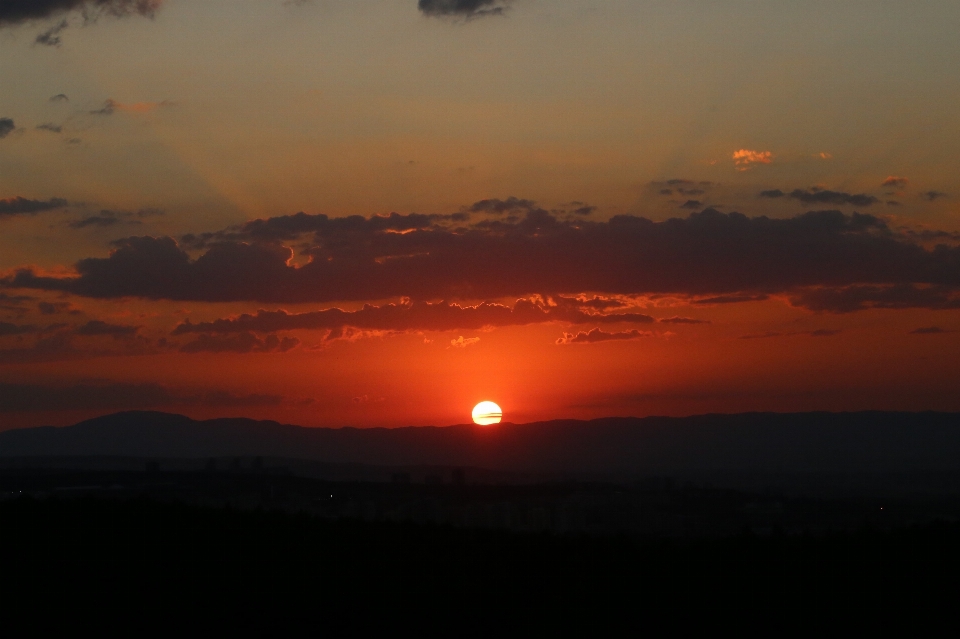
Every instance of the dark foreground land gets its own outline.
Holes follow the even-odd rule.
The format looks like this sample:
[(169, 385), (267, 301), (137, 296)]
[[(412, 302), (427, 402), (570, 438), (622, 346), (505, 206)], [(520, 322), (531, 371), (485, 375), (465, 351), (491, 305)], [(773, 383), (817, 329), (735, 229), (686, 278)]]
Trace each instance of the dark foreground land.
[(331, 520), (309, 515), (158, 502), (147, 498), (124, 500), (85, 497), (77, 499), (21, 498), (0, 504), (0, 559), (6, 612), (29, 606), (35, 631), (58, 619), (120, 623), (121, 630), (156, 630), (156, 624), (168, 623), (198, 631), (201, 626), (238, 629), (241, 635), (331, 634), (334, 620), (354, 630), (370, 622), (411, 629), (465, 623), (473, 633), (503, 617), (530, 629), (562, 628), (596, 632), (621, 624), (673, 633), (688, 629), (745, 628), (787, 636), (835, 630), (837, 619), (854, 620), (860, 630), (881, 628), (895, 610), (932, 617), (947, 615), (955, 607), (960, 569), (960, 524), (937, 522), (892, 530), (869, 529), (813, 535), (756, 535), (748, 532), (725, 538), (668, 539), (570, 536), (455, 528), (449, 525)]
[(671, 609), (681, 627), (708, 611), (779, 619), (770, 631), (817, 629), (830, 615), (858, 611), (880, 620), (895, 606), (947, 611), (955, 605), (960, 571), (960, 500), (952, 496), (891, 500), (882, 512), (873, 498), (817, 498), (732, 491), (659, 480), (625, 484), (478, 485), (443, 483), (328, 482), (253, 469), (248, 470), (166, 473), (151, 469), (139, 472), (8, 469), (0, 473), (0, 583), (17, 597), (54, 599), (60, 605), (109, 606), (164, 615), (219, 611), (233, 620), (261, 621), (268, 610), (286, 606), (315, 615), (331, 601), (363, 608), (362, 616), (470, 605), (516, 606), (543, 615), (542, 623), (590, 617), (602, 609), (642, 616)]
[[(860, 614), (856, 630), (889, 630), (894, 611), (912, 610), (912, 624), (952, 612), (960, 590), (960, 415), (935, 413), (771, 414), (551, 422), (486, 429), (470, 426), (394, 430), (310, 429), (246, 420), (197, 421), (163, 413), (122, 413), (63, 428), (24, 429), (0, 434), (0, 612), (41, 609), (30, 620), (41, 624), (91, 614), (98, 620), (136, 616), (120, 629), (125, 634), (149, 634), (158, 619), (178, 619), (178, 634), (194, 634), (196, 616), (213, 619), (206, 632), (287, 636), (283, 623), (312, 636), (357, 634), (333, 629), (332, 617), (349, 617), (348, 629), (373, 619), (402, 635), (431, 621), (443, 635), (467, 634), (486, 623), (489, 634), (534, 634), (548, 627), (595, 637), (610, 618), (675, 636), (688, 627), (714, 632), (747, 627), (766, 636), (836, 633), (835, 615)], [(526, 618), (525, 625), (490, 622), (507, 616)], [(919, 625), (897, 632), (916, 635)]]

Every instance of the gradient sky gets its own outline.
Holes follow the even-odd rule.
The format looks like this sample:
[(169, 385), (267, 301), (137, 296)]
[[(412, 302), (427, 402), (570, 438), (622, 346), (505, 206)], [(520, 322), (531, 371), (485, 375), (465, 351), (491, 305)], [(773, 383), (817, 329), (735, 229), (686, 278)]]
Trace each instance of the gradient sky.
[(708, 412), (960, 408), (960, 5), (954, 1), (758, 0), (0, 0), (0, 428), (66, 423), (115, 410), (152, 407), (202, 417), (241, 415), (311, 425), (396, 426), (466, 422), (476, 401), (497, 400), (508, 421)]

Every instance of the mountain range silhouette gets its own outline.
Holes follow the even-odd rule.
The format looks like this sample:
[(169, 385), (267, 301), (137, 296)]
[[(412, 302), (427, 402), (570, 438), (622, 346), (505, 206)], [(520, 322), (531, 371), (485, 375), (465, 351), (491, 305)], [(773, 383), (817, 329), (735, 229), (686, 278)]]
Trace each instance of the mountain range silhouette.
[(368, 428), (313, 428), (240, 418), (227, 418), (199, 421), (175, 414), (136, 411), (112, 414), (65, 427), (40, 427), (0, 432), (0, 458), (71, 456), (104, 456), (186, 458), (237, 456), (263, 456), (384, 466), (432, 465), (473, 467), (507, 472), (648, 474), (655, 473), (721, 471), (806, 473), (960, 471), (960, 414), (882, 412), (706, 415), (690, 417), (605, 418), (588, 421), (560, 420), (521, 424), (504, 423), (491, 427), (460, 425), (444, 427)]

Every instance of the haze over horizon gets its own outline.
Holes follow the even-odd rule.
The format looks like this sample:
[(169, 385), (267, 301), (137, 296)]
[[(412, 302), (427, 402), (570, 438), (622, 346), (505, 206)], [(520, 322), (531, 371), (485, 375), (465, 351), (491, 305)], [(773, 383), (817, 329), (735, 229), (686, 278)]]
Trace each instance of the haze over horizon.
[(0, 8), (0, 223), (0, 429), (67, 424), (121, 410), (159, 409), (202, 419), (237, 415), (314, 427), (465, 424), (478, 401), (495, 400), (508, 422), (766, 411), (960, 411), (960, 76), (960, 4), (943, 0), (901, 5), (883, 2), (504, 0), (209, 0), (39, 0)]

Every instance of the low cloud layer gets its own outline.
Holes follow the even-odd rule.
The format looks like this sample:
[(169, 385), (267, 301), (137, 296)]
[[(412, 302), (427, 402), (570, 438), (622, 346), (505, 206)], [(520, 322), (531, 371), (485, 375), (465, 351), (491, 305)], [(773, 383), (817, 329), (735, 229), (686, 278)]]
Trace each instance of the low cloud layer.
[(255, 394), (251, 395), (237, 394), (221, 390), (180, 392), (152, 383), (136, 384), (92, 382), (83, 382), (63, 387), (33, 384), (0, 384), (0, 413), (70, 410), (130, 410), (192, 405), (237, 407), (280, 404), (284, 398), (275, 395)]
[[(315, 303), (407, 297), (417, 301), (524, 298), (547, 291), (562, 295), (590, 291), (610, 296), (675, 295), (691, 297), (694, 303), (715, 304), (761, 300), (772, 294), (788, 294), (799, 305), (820, 310), (882, 306), (889, 290), (914, 290), (913, 300), (933, 308), (952, 307), (954, 293), (960, 286), (960, 248), (944, 245), (928, 248), (871, 215), (818, 210), (782, 220), (709, 210), (659, 222), (632, 216), (616, 216), (608, 221), (563, 220), (535, 207), (515, 219), (486, 218), (471, 225), (461, 225), (444, 216), (406, 215), (337, 218), (303, 213), (260, 220), (200, 237), (183, 238), (182, 245), (172, 238), (132, 237), (119, 241), (109, 257), (85, 258), (76, 264), (76, 275), (51, 276), (24, 267), (0, 279), (2, 287), (56, 291), (103, 299), (130, 297), (192, 301), (253, 301), (267, 303)], [(462, 311), (468, 313), (514, 313), (505, 307)], [(398, 315), (412, 317), (422, 309), (396, 308)], [(288, 244), (301, 247), (299, 267)], [(852, 300), (866, 290), (879, 299)], [(537, 313), (571, 312), (563, 309), (537, 309)], [(195, 259), (188, 250), (192, 245), (201, 251)], [(371, 317), (387, 308), (365, 311)]]
[(215, 335), (200, 335), (197, 339), (182, 346), (180, 350), (185, 353), (235, 353), (239, 354), (275, 352), (285, 352), (294, 348), (300, 344), (300, 340), (292, 337), (285, 337), (281, 338), (275, 335), (269, 335), (264, 338), (260, 338), (248, 332), (243, 332), (236, 335), (229, 336)]
[(233, 318), (198, 323), (184, 322), (174, 330), (173, 335), (192, 334), (269, 333), (294, 330), (339, 330), (347, 327), (371, 331), (444, 331), (527, 325), (554, 322), (573, 324), (620, 323), (647, 324), (655, 322), (653, 317), (640, 313), (614, 313), (586, 312), (594, 300), (581, 300), (557, 296), (544, 299), (540, 297), (518, 300), (513, 307), (487, 302), (473, 306), (462, 306), (455, 303), (441, 302), (437, 303), (405, 301), (399, 304), (367, 305), (356, 311), (345, 311), (338, 308), (295, 314), (281, 310), (271, 311), (262, 310), (254, 315), (246, 314)]

